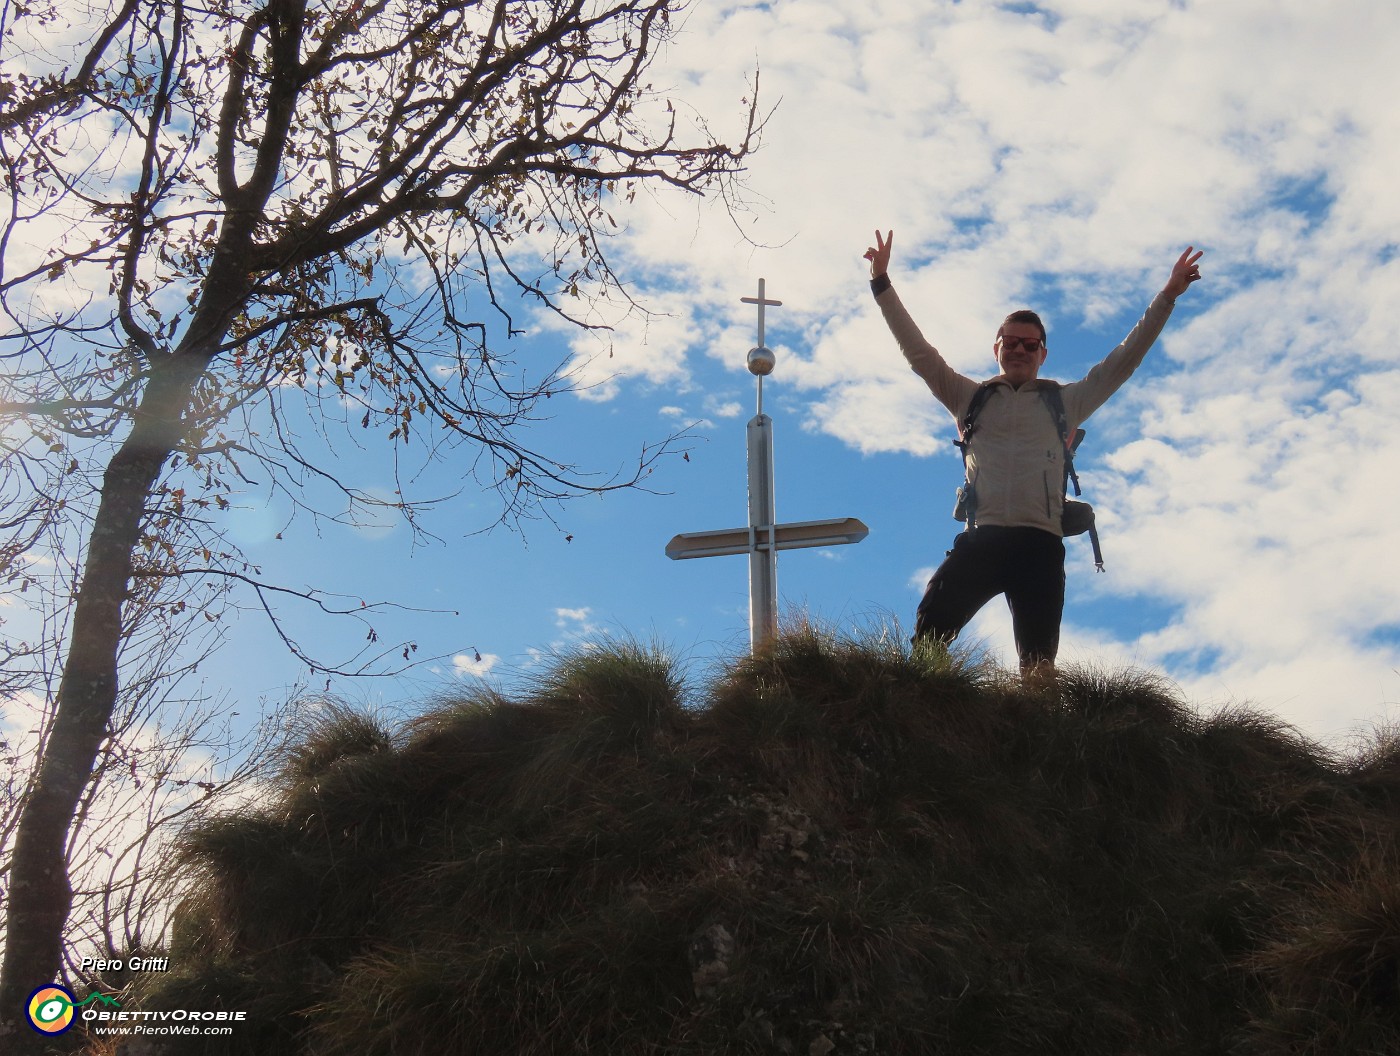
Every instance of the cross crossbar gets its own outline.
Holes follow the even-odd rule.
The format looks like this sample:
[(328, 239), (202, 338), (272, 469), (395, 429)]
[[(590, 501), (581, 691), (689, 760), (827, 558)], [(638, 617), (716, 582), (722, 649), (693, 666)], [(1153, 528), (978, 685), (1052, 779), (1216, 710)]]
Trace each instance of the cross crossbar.
[(779, 550), (810, 548), (858, 543), (869, 535), (869, 528), (856, 517), (829, 519), (678, 534), (666, 545), (666, 555), (674, 560), (716, 556), (728, 556), (768, 550), (770, 529), (775, 538), (774, 549)]
[(762, 348), (765, 344), (765, 306), (781, 306), (783, 301), (767, 299), (765, 295), (766, 282), (764, 278), (759, 278), (758, 283), (758, 297), (741, 297), (741, 303), (755, 304), (758, 306), (757, 343)]
[(741, 302), (758, 305), (758, 347), (751, 350), (748, 364), (758, 383), (758, 413), (748, 424), (748, 489), (749, 523), (746, 527), (679, 534), (667, 544), (665, 553), (672, 560), (748, 554), (750, 569), (750, 647), (755, 651), (777, 634), (777, 551), (858, 543), (870, 533), (866, 525), (856, 518), (845, 518), (776, 524), (774, 488), (772, 419), (762, 412), (762, 377), (774, 368), (774, 356), (765, 346), (765, 307), (780, 306), (783, 302), (767, 298), (765, 279), (759, 278), (757, 298), (743, 297)]

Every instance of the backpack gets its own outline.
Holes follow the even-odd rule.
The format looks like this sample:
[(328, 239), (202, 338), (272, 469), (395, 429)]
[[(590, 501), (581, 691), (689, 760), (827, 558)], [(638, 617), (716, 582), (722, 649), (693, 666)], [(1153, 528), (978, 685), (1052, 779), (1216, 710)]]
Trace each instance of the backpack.
[[(1088, 533), (1098, 572), (1105, 570), (1092, 507), (1089, 503), (1068, 498), (1069, 483), (1073, 483), (1075, 496), (1083, 494), (1073, 463), (1073, 457), (1086, 434), (1082, 428), (1076, 430), (1071, 439), (1059, 384), (1052, 383), (1038, 388), (1042, 401), (1055, 422), (1065, 453), (1062, 493), (1064, 497), (1061, 524), (1062, 535), (1066, 537)], [(969, 531), (976, 526), (976, 497), (972, 484), (966, 477), (967, 449), (979, 414), (994, 388), (991, 382), (979, 386), (959, 424), (960, 437), (952, 442), (959, 448), (965, 466), (965, 481), (958, 489), (954, 518), (966, 522)]]

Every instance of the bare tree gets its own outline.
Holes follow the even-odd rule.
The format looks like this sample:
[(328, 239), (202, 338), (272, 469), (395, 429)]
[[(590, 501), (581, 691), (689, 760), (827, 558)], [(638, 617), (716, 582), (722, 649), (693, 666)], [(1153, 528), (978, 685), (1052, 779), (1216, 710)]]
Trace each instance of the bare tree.
[[(15, 831), (0, 1004), (10, 1026), (29, 989), (56, 976), (72, 894), (64, 864), (65, 843), (112, 722), (129, 607), (176, 616), (190, 611), (179, 584), (254, 582), (259, 578), (218, 540), (217, 512), (255, 464), (295, 496), (306, 480), (328, 481), (362, 503), (375, 501), (342, 480), (294, 428), (294, 400), (303, 398), (424, 457), (465, 445), (474, 478), (499, 492), (506, 521), (575, 494), (636, 485), (658, 453), (649, 446), (631, 469), (602, 479), (527, 447), (520, 428), (569, 381), (555, 369), (520, 369), (487, 338), (493, 315), (513, 337), (522, 299), (584, 325), (576, 304), (626, 292), (603, 252), (616, 213), (649, 186), (728, 195), (760, 128), (752, 97), (733, 146), (678, 113), (644, 78), (681, 12), (675, 0), (234, 0), (112, 0), (78, 12), (76, 0), (3, 5), (4, 79), (0, 81), (0, 169), (6, 212), (0, 232), (0, 354), (6, 359), (0, 409), (8, 575), (23, 575), (36, 546), (74, 554), (75, 579), (48, 585), (72, 596), (42, 759)], [(38, 39), (71, 47), (69, 60), (44, 62)]]
[[(235, 809), (260, 790), (259, 776), (286, 735), (284, 705), (234, 701), (226, 694), (185, 693), (183, 687), (215, 647), (222, 630), (217, 620), (183, 620), (185, 609), (207, 612), (225, 591), (221, 583), (204, 590), (191, 578), (180, 578), (183, 595), (168, 589), (132, 594), (123, 607), (119, 694), (66, 837), (64, 861), (74, 895), (63, 939), (64, 979), (91, 984), (96, 975), (81, 968), (82, 957), (111, 959), (160, 946), (170, 918), (172, 877), (165, 861), (173, 839), (186, 824), (212, 812)], [(49, 608), (37, 622), (42, 640), (16, 643), (11, 650), (0, 737), (0, 911), (4, 913), (12, 837), (36, 778), (36, 763), (56, 716), (56, 703), (42, 662), (66, 636), (71, 606), (36, 586), (26, 593)], [(240, 721), (240, 710), (262, 716), (255, 725)], [(72, 568), (58, 576), (72, 580)]]
[[(154, 677), (131, 687), (126, 681), (67, 835), (65, 864), (74, 896), (63, 936), (63, 969), (58, 978), (93, 986), (98, 974), (82, 966), (82, 959), (95, 957), (112, 962), (162, 947), (174, 902), (169, 856), (174, 840), (187, 824), (213, 813), (236, 810), (262, 792), (261, 776), (286, 734), (282, 707), (252, 726), (239, 722), (239, 707), (226, 698), (187, 697), (174, 692), (179, 671), (156, 667), (156, 660), (171, 660), (172, 650), (142, 656), (139, 661)], [(12, 778), (0, 784), (0, 825), (12, 829), (31, 785), (33, 748), (52, 721), (52, 701), (14, 697), (22, 738), (0, 745)], [(110, 986), (115, 978), (107, 971), (101, 981)]]

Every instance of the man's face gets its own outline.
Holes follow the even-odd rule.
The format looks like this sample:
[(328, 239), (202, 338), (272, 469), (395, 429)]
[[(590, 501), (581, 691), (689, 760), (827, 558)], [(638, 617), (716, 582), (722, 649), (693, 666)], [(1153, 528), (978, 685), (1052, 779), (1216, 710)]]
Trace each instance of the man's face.
[(994, 354), (1003, 374), (1014, 387), (1018, 387), (1026, 382), (1037, 378), (1039, 369), (1046, 359), (1047, 349), (1041, 340), (1039, 328), (1035, 324), (1027, 322), (1013, 322), (1004, 324), (994, 345)]

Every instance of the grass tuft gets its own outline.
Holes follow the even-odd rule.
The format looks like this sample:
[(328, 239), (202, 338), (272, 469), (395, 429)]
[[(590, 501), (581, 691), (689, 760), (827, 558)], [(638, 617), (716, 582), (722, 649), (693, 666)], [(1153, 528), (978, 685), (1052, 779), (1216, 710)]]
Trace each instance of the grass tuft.
[(186, 887), (171, 945), (176, 974), (144, 977), (133, 1008), (239, 1007), (253, 1024), (234, 1042), (190, 1036), (168, 1039), (168, 1053), (258, 1052), (289, 1056), (467, 1054), (657, 1056), (790, 1053), (982, 1056), (1001, 1053), (1268, 1056), (1400, 1052), (1400, 738), (1384, 728), (1346, 755), (1325, 750), (1266, 714), (1239, 706), (1204, 715), (1146, 672), (1073, 669), (1035, 690), (967, 657), (884, 633), (851, 638), (800, 622), (692, 694), (666, 651), (633, 643), (595, 644), (558, 657), (511, 696), (480, 685), (440, 699), (397, 730), (337, 705), (316, 711), (264, 803), (191, 829), (182, 848)]
[(313, 783), (340, 762), (378, 752), (387, 752), (392, 746), (392, 735), (378, 719), (337, 700), (325, 698), (307, 703), (299, 713), (300, 717), (286, 748), (279, 778), (288, 786)]

